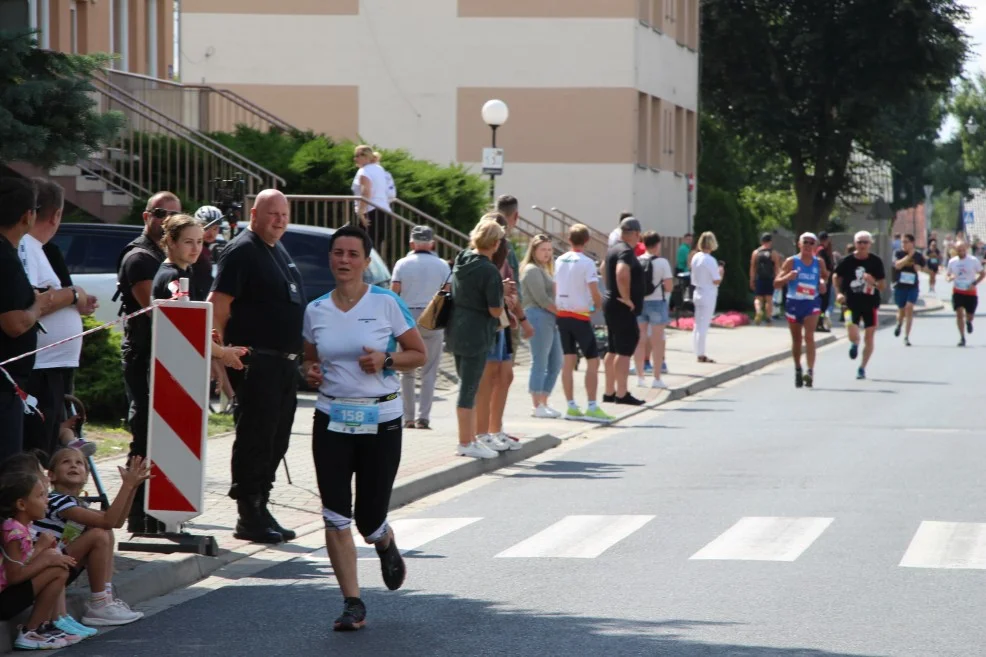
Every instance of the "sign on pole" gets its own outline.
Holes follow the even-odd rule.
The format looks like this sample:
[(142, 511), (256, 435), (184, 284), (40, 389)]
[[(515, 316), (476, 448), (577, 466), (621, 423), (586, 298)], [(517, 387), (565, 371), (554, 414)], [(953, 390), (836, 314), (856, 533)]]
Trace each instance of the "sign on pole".
[(930, 199), (933, 193), (934, 188), (933, 185), (928, 184), (924, 186), (924, 191), (926, 199)]
[(501, 175), (503, 171), (504, 157), (504, 150), (500, 148), (484, 148), (483, 151), (482, 161), (484, 174)]
[(212, 319), (212, 304), (205, 302), (176, 301), (155, 306), (152, 312), (152, 338), (148, 456), (152, 463), (152, 478), (148, 481), (145, 508), (147, 513), (165, 524), (169, 532), (175, 532), (179, 524), (203, 513), (205, 499), (204, 468), (207, 439)]
[(974, 211), (968, 209), (963, 211), (963, 222), (965, 226), (972, 226), (975, 222), (975, 218)]

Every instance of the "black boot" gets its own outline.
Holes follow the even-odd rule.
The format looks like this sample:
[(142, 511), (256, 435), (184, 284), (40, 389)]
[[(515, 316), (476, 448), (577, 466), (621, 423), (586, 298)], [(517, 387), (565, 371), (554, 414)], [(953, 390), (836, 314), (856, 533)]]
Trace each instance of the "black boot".
[(269, 509), (269, 505), (270, 491), (264, 494), (264, 511), (265, 517), (269, 526), (282, 535), (284, 541), (290, 541), (295, 539), (297, 535), (295, 531), (282, 527), (278, 521), (273, 517)]
[(275, 544), (283, 542), (284, 537), (272, 527), (267, 519), (265, 512), (264, 496), (256, 493), (237, 500), (237, 504), (239, 516), (235, 529), (234, 538), (256, 543)]

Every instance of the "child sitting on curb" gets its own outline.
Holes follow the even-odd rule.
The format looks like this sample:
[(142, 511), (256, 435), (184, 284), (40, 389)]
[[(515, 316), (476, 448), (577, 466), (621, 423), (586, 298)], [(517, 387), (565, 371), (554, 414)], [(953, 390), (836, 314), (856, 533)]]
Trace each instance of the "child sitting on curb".
[(149, 465), (140, 457), (133, 457), (125, 468), (119, 467), (122, 483), (121, 489), (106, 512), (89, 508), (80, 498), (90, 475), (86, 458), (80, 450), (67, 447), (58, 450), (50, 460), (48, 476), (52, 487), (45, 516), (34, 523), (39, 532), (53, 536), (62, 550), (87, 568), (91, 593), (82, 621), (85, 625), (94, 626), (124, 625), (143, 618), (143, 612), (131, 610), (126, 603), (113, 597), (111, 581), (113, 572), (114, 542), (113, 529), (122, 527), (130, 511), (138, 486), (150, 477)]
[(45, 517), (47, 488), (37, 472), (11, 468), (0, 477), (0, 515), (3, 519), (2, 532), (2, 567), (0, 571), (0, 618), (10, 618), (33, 605), (27, 624), (19, 627), (13, 647), (23, 650), (45, 650), (61, 648), (81, 641), (84, 637), (70, 629), (66, 632), (56, 625), (57, 608), (63, 598), (70, 568), (75, 565), (75, 560), (55, 549), (55, 540), (49, 536), (40, 536), (36, 543), (32, 542), (29, 527), (33, 521)]

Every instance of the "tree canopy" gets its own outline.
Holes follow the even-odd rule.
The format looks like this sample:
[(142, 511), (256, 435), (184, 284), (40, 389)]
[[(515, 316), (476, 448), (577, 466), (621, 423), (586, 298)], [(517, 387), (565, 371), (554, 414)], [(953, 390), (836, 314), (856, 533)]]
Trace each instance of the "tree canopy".
[[(786, 0), (705, 0), (703, 4), (703, 102), (736, 134), (755, 136), (763, 147), (790, 158), (790, 171), (797, 199), (794, 230), (816, 230), (824, 226), (841, 193), (850, 191), (853, 184), (850, 157), (854, 149), (901, 156), (901, 140), (926, 134), (938, 98), (948, 90), (952, 79), (959, 75), (967, 52), (966, 36), (958, 24), (967, 18), (967, 11), (955, 0)], [(894, 115), (912, 115), (910, 133), (887, 134)]]
[(109, 59), (104, 56), (69, 55), (36, 48), (34, 34), (30, 32), (0, 32), (0, 161), (23, 160), (48, 169), (60, 163), (73, 164), (99, 148), (113, 137), (123, 123), (123, 116), (117, 113), (100, 113), (91, 95), (95, 90), (90, 81), (94, 75)]

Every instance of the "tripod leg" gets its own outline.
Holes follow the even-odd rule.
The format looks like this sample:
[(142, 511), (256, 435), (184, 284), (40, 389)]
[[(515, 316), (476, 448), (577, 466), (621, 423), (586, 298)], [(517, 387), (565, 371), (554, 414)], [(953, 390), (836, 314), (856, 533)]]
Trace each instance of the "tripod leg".
[(282, 458), (282, 462), (284, 466), (285, 471), (289, 485), (293, 485), (293, 484), (288, 466), (286, 459), (287, 458)]

